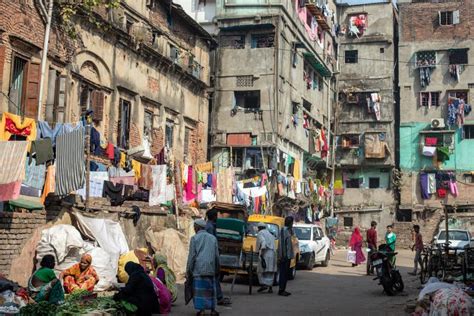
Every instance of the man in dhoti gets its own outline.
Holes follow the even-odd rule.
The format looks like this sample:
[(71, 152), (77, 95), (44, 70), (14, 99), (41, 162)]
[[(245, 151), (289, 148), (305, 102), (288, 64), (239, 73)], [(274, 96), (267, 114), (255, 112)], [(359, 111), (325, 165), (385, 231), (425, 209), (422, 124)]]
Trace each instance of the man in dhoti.
[(259, 254), (259, 260), (257, 268), (258, 279), (261, 286), (258, 292), (260, 293), (268, 290), (268, 294), (273, 292), (272, 287), (277, 269), (277, 264), (275, 246), (275, 238), (264, 223), (258, 223), (257, 227), (259, 231), (257, 235), (256, 249)]

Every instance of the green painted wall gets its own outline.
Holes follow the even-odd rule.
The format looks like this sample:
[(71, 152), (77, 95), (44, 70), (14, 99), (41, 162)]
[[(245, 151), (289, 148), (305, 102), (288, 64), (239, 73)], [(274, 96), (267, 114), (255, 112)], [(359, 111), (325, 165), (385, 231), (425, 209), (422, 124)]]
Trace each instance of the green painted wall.
[[(430, 125), (426, 123), (413, 122), (415, 123), (402, 123), (400, 129), (400, 166), (403, 171), (419, 171), (425, 168), (434, 168), (431, 157), (426, 157), (421, 154), (420, 145), (420, 131), (427, 129)], [(454, 151), (450, 156), (450, 160), (443, 162), (443, 169), (454, 169), (458, 171), (474, 171), (474, 139), (462, 139), (462, 129), (457, 129), (454, 138), (455, 143), (454, 147)], [(466, 123), (472, 124), (472, 121), (467, 121)]]
[[(362, 179), (362, 183), (360, 188), (369, 189), (369, 178), (379, 178), (380, 188), (389, 188), (390, 180), (390, 170), (388, 167), (386, 172), (381, 172), (379, 167), (372, 169), (365, 169), (357, 170), (353, 172), (349, 172), (345, 171), (343, 173), (343, 180), (348, 179)], [(346, 182), (344, 181), (344, 187), (346, 187)]]

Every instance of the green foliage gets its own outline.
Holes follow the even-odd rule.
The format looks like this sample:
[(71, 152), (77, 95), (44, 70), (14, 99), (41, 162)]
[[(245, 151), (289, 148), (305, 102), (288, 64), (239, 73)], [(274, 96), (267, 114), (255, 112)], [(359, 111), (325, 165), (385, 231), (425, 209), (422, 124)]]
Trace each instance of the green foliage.
[(120, 0), (83, 0), (69, 1), (67, 2), (54, 0), (57, 4), (59, 15), (61, 19), (61, 24), (69, 36), (76, 38), (77, 34), (74, 21), (75, 16), (86, 20), (97, 28), (107, 29), (107, 26), (100, 17), (95, 14), (97, 8), (102, 7), (106, 9), (112, 9), (120, 6)]
[(45, 316), (54, 315), (63, 316), (82, 315), (98, 311), (107, 312), (112, 315), (116, 315), (121, 316), (136, 311), (136, 307), (132, 305), (114, 301), (112, 297), (91, 297), (91, 293), (86, 291), (77, 291), (67, 296), (63, 305), (55, 305), (44, 302), (36, 304), (30, 304), (24, 307), (20, 311), (20, 315), (25, 316), (36, 315)]

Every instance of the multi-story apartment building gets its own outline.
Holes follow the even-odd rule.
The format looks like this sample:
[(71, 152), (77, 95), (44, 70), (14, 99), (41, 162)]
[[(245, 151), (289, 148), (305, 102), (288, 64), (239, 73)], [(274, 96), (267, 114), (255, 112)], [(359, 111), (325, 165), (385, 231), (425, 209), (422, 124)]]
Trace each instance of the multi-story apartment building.
[(325, 169), (329, 146), (329, 132), (332, 106), (335, 96), (335, 86), (334, 73), (337, 68), (335, 44), (335, 6), (329, 2), (286, 0), (243, 1), (239, 0), (211, 1), (200, 2), (191, 7), (181, 0), (182, 5), (208, 30), (216, 35), (219, 43), (214, 62), (214, 93), (210, 124), (211, 128), (210, 153), (215, 167), (222, 170), (231, 166), (242, 179), (267, 170), (277, 171), (285, 176), (301, 179), (312, 171)]
[(341, 72), (338, 78), (338, 86), (339, 98), (335, 112), (336, 122), (336, 160), (335, 203), (341, 224), (345, 227), (359, 226), (369, 228), (371, 220), (375, 220), (382, 225), (392, 223), (396, 200), (392, 186), (392, 171), (395, 167), (396, 157), (395, 145), (396, 141), (396, 105), (395, 90), (397, 57), (397, 9), (391, 1), (375, 0), (342, 1), (337, 1), (340, 25), (338, 35)]
[(456, 211), (459, 216), (468, 215), (474, 204), (474, 177), (472, 172), (474, 168), (474, 116), (470, 111), (473, 98), (474, 74), (472, 50), (474, 46), (474, 29), (473, 0), (437, 3), (430, 1), (416, 1), (400, 4), (400, 142), (400, 165), (402, 177), (399, 219), (407, 221), (423, 221), (438, 213), (443, 214), (443, 210)]
[(101, 135), (102, 140), (112, 143), (124, 150), (143, 145), (145, 139), (151, 146), (152, 154), (157, 154), (166, 144), (172, 151), (175, 157), (190, 164), (207, 160), (208, 99), (207, 90), (210, 84), (209, 55), (215, 43), (209, 34), (180, 7), (169, 0), (135, 0), (119, 1), (119, 7), (112, 9), (98, 7), (89, 15), (95, 23), (90, 23), (87, 15), (79, 9), (78, 14), (71, 17), (76, 36), (71, 37), (66, 31), (64, 24), (57, 17), (63, 5), (71, 5), (66, 2), (54, 2), (54, 16), (44, 82), (42, 112), (38, 117), (39, 86), (42, 79), (40, 66), (46, 22), (43, 10), (37, 1), (23, 1), (15, 0), (1, 2), (0, 10), (0, 113), (8, 111), (52, 123), (77, 122), (87, 109), (93, 109), (94, 126)]

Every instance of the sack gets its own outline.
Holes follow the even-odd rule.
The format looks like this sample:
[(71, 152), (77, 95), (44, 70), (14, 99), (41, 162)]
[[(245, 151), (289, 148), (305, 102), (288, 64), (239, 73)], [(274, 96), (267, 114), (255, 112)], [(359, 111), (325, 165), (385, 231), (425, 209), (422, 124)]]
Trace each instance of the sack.
[(347, 255), (347, 262), (355, 264), (356, 262), (356, 252), (351, 250), (348, 250)]
[(193, 280), (191, 279), (186, 279), (185, 283), (184, 284), (184, 289), (185, 305), (186, 305), (190, 302), (193, 297), (193, 284), (192, 286)]

